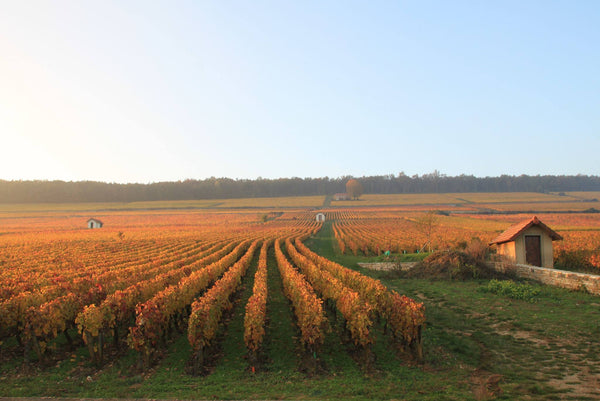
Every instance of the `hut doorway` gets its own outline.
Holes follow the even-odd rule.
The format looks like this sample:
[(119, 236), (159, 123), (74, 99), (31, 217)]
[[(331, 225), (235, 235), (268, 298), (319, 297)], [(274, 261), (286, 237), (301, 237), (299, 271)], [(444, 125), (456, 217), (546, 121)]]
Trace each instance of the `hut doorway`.
[(541, 259), (542, 261), (541, 254), (541, 237), (536, 235), (525, 235), (526, 260), (527, 264), (535, 266), (542, 266)]

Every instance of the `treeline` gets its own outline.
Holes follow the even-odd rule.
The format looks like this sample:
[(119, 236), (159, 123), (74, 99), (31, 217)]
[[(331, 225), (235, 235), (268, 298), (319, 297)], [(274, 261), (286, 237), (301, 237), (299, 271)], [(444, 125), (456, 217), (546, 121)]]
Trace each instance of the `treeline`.
[[(70, 182), (60, 181), (8, 181), (0, 180), (0, 203), (73, 202), (122, 202), (168, 200), (217, 199), (230, 198), (327, 195), (345, 191), (345, 184), (351, 177), (345, 176), (336, 178), (325, 177), (321, 178), (238, 179), (222, 178), (141, 184), (136, 183), (124, 184), (89, 181)], [(455, 176), (447, 176), (436, 172), (430, 174), (409, 176), (402, 173), (395, 175), (371, 176), (358, 178), (364, 189), (364, 193), (377, 193), (381, 194), (404, 193), (491, 192), (556, 192), (579, 191), (600, 191), (600, 177), (583, 175), (569, 176), (534, 176), (522, 175), (518, 176), (478, 177), (465, 175)]]

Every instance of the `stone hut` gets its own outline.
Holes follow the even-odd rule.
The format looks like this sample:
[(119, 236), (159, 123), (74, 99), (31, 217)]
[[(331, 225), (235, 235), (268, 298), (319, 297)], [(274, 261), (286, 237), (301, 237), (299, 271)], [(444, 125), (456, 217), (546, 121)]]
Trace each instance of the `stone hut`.
[(316, 221), (319, 222), (325, 222), (325, 214), (321, 212), (320, 212), (316, 214)]
[(90, 218), (87, 222), (87, 227), (92, 229), (96, 228), (100, 228), (103, 226), (103, 222), (99, 220), (94, 218)]
[(530, 265), (549, 268), (553, 268), (553, 249), (552, 242), (556, 240), (562, 240), (562, 237), (539, 220), (536, 215), (531, 218), (521, 222), (510, 227), (491, 242), (490, 245), (497, 245), (497, 253), (508, 257), (513, 263)]

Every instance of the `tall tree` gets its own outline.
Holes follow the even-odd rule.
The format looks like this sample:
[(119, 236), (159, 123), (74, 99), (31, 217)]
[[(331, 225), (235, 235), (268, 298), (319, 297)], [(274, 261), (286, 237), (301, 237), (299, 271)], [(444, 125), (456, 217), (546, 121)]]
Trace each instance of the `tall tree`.
[(358, 199), (363, 193), (363, 188), (361, 184), (358, 180), (354, 179), (350, 179), (346, 184), (346, 193), (353, 199)]

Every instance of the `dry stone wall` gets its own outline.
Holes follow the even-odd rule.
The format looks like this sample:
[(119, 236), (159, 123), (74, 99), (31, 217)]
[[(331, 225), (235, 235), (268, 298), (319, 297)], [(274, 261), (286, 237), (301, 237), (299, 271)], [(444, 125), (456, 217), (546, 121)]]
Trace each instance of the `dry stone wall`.
[(577, 290), (584, 289), (593, 294), (600, 295), (600, 275), (587, 274), (533, 266), (521, 264), (511, 264), (503, 262), (494, 262), (489, 265), (498, 271), (504, 273), (512, 273), (519, 277), (534, 280), (544, 284), (556, 286), (569, 289)]
[[(380, 262), (376, 263), (356, 263), (361, 267), (373, 270), (382, 270), (386, 271), (393, 270), (398, 268), (398, 264), (390, 262)], [(408, 270), (415, 266), (417, 262), (402, 262), (400, 266), (401, 270)]]

